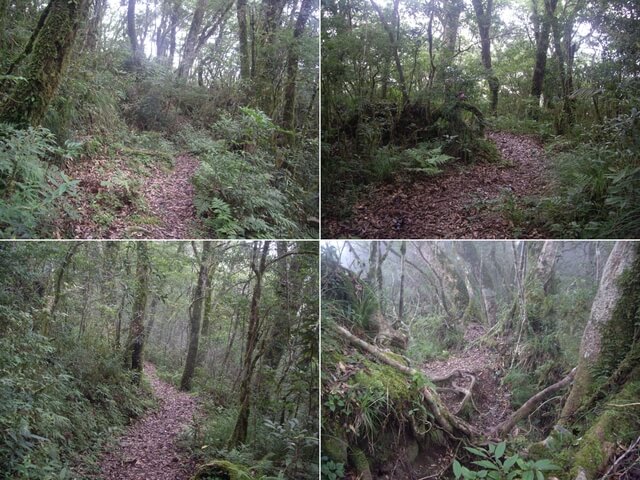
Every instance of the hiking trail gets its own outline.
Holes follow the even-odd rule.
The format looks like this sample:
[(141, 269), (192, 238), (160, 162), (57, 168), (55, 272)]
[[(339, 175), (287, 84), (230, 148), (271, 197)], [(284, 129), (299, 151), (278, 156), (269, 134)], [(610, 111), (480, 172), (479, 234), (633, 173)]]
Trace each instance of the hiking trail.
[[(513, 225), (500, 209), (507, 198), (517, 199), (539, 196), (547, 186), (545, 175), (547, 168), (543, 147), (534, 136), (504, 132), (487, 132), (487, 138), (494, 142), (502, 158), (501, 162), (482, 162), (463, 165), (454, 162), (447, 166), (442, 173), (434, 176), (400, 173), (390, 182), (374, 186), (353, 206), (351, 218), (345, 219), (327, 218), (324, 223), (323, 238), (451, 238), (464, 239), (487, 238), (514, 238)], [(517, 236), (529, 238), (544, 238), (546, 233), (532, 229)]]
[[(437, 382), (437, 390), (443, 402), (450, 411), (457, 412), (464, 397), (461, 390), (469, 389), (472, 393), (467, 409), (469, 423), (481, 431), (488, 432), (505, 420), (513, 411), (510, 400), (511, 394), (508, 388), (500, 384), (504, 369), (499, 353), (481, 344), (480, 339), (486, 332), (483, 326), (474, 322), (465, 329), (464, 340), (467, 347), (463, 351), (452, 352), (448, 359), (427, 361), (415, 367), (425, 373), (428, 378), (443, 378), (455, 372), (460, 372), (445, 381)], [(450, 468), (456, 453), (455, 447), (436, 446), (420, 456), (411, 465), (410, 472), (401, 473), (399, 468), (393, 477), (398, 480), (413, 479), (441, 478)]]
[(83, 165), (73, 168), (68, 176), (79, 180), (80, 199), (76, 204), (80, 217), (73, 225), (74, 238), (99, 238), (114, 239), (123, 238), (146, 239), (181, 239), (193, 237), (200, 225), (194, 204), (195, 189), (191, 181), (199, 165), (199, 159), (186, 154), (175, 156), (173, 168), (168, 168), (157, 162), (147, 164), (144, 168), (144, 174), (129, 167), (124, 159), (92, 159), (93, 165), (89, 166)]
[(102, 478), (106, 480), (186, 480), (192, 476), (195, 470), (194, 460), (184, 456), (179, 450), (176, 441), (183, 428), (191, 422), (197, 410), (197, 400), (185, 392), (180, 392), (173, 386), (159, 379), (154, 366), (147, 363), (144, 368), (145, 375), (149, 378), (153, 391), (159, 402), (159, 408), (136, 421), (118, 441), (116, 446), (102, 457), (99, 464)]

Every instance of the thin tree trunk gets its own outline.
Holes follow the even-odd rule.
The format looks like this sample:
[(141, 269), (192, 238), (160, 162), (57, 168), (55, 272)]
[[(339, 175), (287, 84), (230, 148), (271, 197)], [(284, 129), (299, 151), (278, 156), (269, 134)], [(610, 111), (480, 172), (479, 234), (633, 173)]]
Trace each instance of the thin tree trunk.
[(132, 53), (132, 57), (135, 64), (139, 62), (140, 58), (139, 51), (139, 46), (137, 37), (135, 15), (136, 4), (136, 0), (128, 0), (127, 17), (127, 35), (129, 39), (130, 44)]
[(238, 446), (246, 441), (248, 429), (248, 423), (250, 412), (251, 387), (254, 369), (259, 357), (254, 354), (259, 342), (261, 322), (259, 309), (262, 292), (262, 283), (270, 242), (265, 240), (258, 262), (258, 241), (254, 245), (252, 268), (255, 276), (255, 280), (251, 303), (249, 321), (243, 364), (242, 378), (239, 395), (240, 409), (232, 435), (229, 441), (229, 447)]
[(481, 44), (481, 59), (486, 75), (491, 95), (491, 112), (495, 115), (497, 111), (499, 87), (499, 83), (498, 79), (494, 74), (492, 69), (491, 54), (491, 46), (490, 31), (492, 20), (492, 14), (493, 0), (487, 0), (486, 10), (481, 0), (472, 0), (476, 16)]
[(251, 77), (248, 38), (247, 27), (247, 0), (237, 0), (236, 5), (236, 9), (238, 25), (238, 34), (240, 62), (240, 79), (247, 82)]
[(134, 373), (134, 383), (139, 384), (141, 380), (141, 375), (143, 367), (143, 351), (145, 339), (144, 336), (145, 331), (144, 327), (147, 299), (149, 290), (150, 272), (150, 262), (147, 242), (136, 242), (137, 259), (135, 279), (136, 283), (134, 300), (127, 349), (127, 358), (130, 368)]
[[(187, 391), (191, 390), (191, 384), (196, 365), (201, 324), (205, 292), (205, 286), (208, 275), (208, 267), (211, 242), (204, 240), (203, 245), (198, 278), (193, 298), (190, 309), (190, 329), (189, 342), (186, 361), (180, 385), (180, 390)], [(195, 242), (192, 242), (194, 253), (197, 259), (197, 252)]]
[(547, 59), (547, 53), (549, 46), (549, 38), (551, 30), (551, 20), (549, 16), (549, 11), (553, 16), (557, 4), (557, 0), (549, 0), (548, 8), (545, 5), (545, 13), (543, 14), (542, 23), (536, 37), (536, 49), (535, 64), (532, 79), (531, 94), (538, 102), (542, 93)]
[(396, 70), (398, 74), (398, 81), (402, 96), (403, 105), (406, 105), (409, 101), (409, 97), (402, 65), (398, 46), (399, 38), (399, 19), (398, 15), (399, 0), (394, 0), (394, 22), (397, 26), (395, 33), (391, 27), (387, 22), (381, 9), (375, 2), (375, 0), (370, 0), (373, 7), (376, 11), (382, 25), (389, 37), (390, 43), (396, 66)]
[(300, 11), (294, 28), (293, 37), (293, 41), (289, 49), (287, 60), (287, 78), (285, 84), (284, 94), (285, 102), (283, 110), (283, 128), (290, 130), (294, 130), (295, 126), (296, 87), (298, 68), (300, 41), (300, 37), (303, 35), (305, 27), (313, 5), (313, 0), (302, 0)]
[(404, 319), (404, 288), (406, 268), (406, 242), (402, 240), (400, 247), (400, 254), (401, 256), (400, 261), (401, 265), (400, 274), (399, 298), (398, 311), (398, 319), (401, 324)]

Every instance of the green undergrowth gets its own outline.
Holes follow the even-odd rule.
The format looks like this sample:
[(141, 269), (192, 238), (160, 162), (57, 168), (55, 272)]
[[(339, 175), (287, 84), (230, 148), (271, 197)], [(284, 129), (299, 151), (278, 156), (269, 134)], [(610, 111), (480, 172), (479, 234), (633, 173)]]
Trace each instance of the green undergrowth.
[(134, 387), (130, 374), (123, 370), (120, 357), (110, 346), (98, 340), (91, 341), (87, 339), (59, 342), (34, 331), (34, 318), (31, 314), (17, 311), (7, 305), (0, 307), (0, 323), (2, 330), (11, 334), (0, 338), (0, 462), (3, 466), (0, 478), (16, 480), (61, 480), (74, 478), (73, 467), (81, 464), (85, 470), (95, 464), (101, 446), (120, 431), (130, 420), (142, 414), (152, 403), (148, 386)]
[(315, 172), (317, 163), (317, 142), (299, 139), (297, 143), (280, 145), (277, 139), (289, 133), (280, 129), (262, 111), (242, 107), (237, 115), (223, 114), (209, 131), (186, 128), (180, 132), (180, 139), (189, 151), (198, 156), (201, 164), (193, 180), (196, 188), (196, 209), (208, 231), (217, 238), (236, 238), (313, 237), (317, 235), (311, 219), (317, 218), (317, 205)]

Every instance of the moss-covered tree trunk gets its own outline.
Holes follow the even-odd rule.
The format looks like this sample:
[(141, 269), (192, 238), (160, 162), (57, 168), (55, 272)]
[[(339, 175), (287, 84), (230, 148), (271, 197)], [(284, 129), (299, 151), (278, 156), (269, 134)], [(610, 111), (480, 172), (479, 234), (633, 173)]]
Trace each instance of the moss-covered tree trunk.
[(88, 0), (51, 0), (42, 14), (36, 27), (24, 51), (12, 65), (7, 73), (23, 77), (24, 80), (16, 81), (10, 88), (5, 80), (3, 86), (6, 90), (6, 95), (0, 104), (0, 121), (25, 126), (39, 124), (44, 116), (51, 101), (62, 79), (63, 73), (80, 26), (86, 18), (88, 10)]
[(137, 255), (137, 259), (135, 279), (135, 288), (134, 301), (132, 309), (132, 316), (127, 345), (126, 356), (130, 369), (134, 371), (134, 383), (140, 383), (143, 366), (143, 360), (144, 336), (145, 330), (144, 325), (150, 278), (150, 260), (147, 242), (136, 242)]
[[(574, 384), (563, 408), (561, 418), (563, 422), (569, 421), (587, 399), (594, 380), (594, 368), (602, 359), (603, 331), (609, 327), (611, 323), (617, 321), (622, 312), (616, 312), (616, 307), (622, 295), (622, 290), (619, 283), (622, 274), (633, 265), (637, 254), (637, 246), (631, 242), (617, 242), (610, 254), (604, 268), (600, 284), (592, 305), (591, 314), (583, 334), (580, 349), (580, 355)], [(611, 338), (604, 338), (604, 341), (609, 342), (616, 340)]]

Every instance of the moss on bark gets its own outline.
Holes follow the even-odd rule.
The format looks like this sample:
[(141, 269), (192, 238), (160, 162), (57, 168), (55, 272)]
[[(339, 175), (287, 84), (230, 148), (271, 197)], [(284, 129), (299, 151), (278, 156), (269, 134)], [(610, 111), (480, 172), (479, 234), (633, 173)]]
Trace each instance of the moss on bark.
[(13, 73), (25, 79), (17, 82), (0, 105), (0, 120), (23, 126), (38, 125), (44, 116), (60, 82), (80, 25), (87, 15), (87, 0), (51, 0), (49, 5), (43, 13), (39, 23), (40, 27), (34, 33), (21, 62)]

